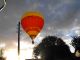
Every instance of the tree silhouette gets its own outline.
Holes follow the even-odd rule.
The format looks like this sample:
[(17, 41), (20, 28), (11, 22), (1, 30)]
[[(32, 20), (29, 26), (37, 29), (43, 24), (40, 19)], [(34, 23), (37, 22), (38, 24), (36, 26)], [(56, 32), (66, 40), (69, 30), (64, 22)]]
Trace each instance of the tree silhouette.
[(80, 36), (74, 36), (72, 42), (72, 44), (75, 49), (75, 53), (73, 55), (75, 59), (76, 60), (80, 60), (80, 54), (79, 56), (80, 52)]
[(71, 54), (71, 53), (68, 46), (64, 43), (62, 39), (55, 36), (48, 36), (44, 38), (40, 44), (35, 47), (33, 53), (34, 51), (33, 55), (34, 53), (34, 57), (38, 59), (39, 54), (40, 55), (42, 60), (73, 60)]
[(72, 42), (73, 47), (77, 50), (77, 49), (80, 50), (80, 36), (74, 36)]

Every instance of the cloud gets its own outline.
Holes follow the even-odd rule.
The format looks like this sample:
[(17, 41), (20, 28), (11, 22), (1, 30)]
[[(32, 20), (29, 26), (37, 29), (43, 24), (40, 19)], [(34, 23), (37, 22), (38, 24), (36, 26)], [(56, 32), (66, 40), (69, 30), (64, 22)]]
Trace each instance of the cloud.
[[(0, 39), (3, 41), (8, 43), (9, 44), (8, 46), (10, 45), (9, 41), (10, 42), (16, 41), (17, 43), (17, 32), (16, 34), (17, 28), (17, 24), (19, 20), (20, 22), (21, 18), (21, 16), (25, 13), (23, 12), (30, 11), (38, 11), (42, 13), (44, 17), (45, 23), (43, 30), (41, 31), (39, 37), (38, 35), (36, 39), (38, 42), (40, 41), (42, 41), (40, 40), (46, 36), (50, 35), (54, 35), (63, 36), (68, 32), (71, 31), (72, 27), (73, 29), (75, 24), (77, 28), (78, 27), (80, 26), (80, 10), (79, 12), (80, 4), (79, 6), (80, 2), (79, 0), (46, 0), (48, 1), (44, 0), (34, 0), (36, 1), (32, 0), (20, 0), (22, 1), (18, 0), (13, 0), (15, 1), (8, 0), (7, 3), (7, 4), (3, 11), (0, 12)], [(31, 43), (31, 40), (29, 36), (23, 32), (22, 31), (21, 40), (25, 41), (29, 43)], [(76, 21), (77, 18), (77, 23)], [(78, 32), (77, 30), (76, 32)], [(39, 38), (39, 41), (38, 40)]]

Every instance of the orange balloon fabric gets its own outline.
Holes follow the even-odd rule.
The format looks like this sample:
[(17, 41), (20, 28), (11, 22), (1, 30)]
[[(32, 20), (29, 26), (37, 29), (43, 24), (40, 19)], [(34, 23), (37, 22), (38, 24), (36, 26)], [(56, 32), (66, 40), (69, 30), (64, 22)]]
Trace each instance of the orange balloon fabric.
[(35, 13), (31, 15), (31, 12), (29, 16), (27, 14), (26, 16), (22, 18), (21, 23), (22, 27), (25, 31), (27, 34), (28, 32), (28, 34), (31, 38), (33, 43), (34, 43), (33, 39), (36, 37), (43, 27), (44, 23), (44, 19), (40, 16)]

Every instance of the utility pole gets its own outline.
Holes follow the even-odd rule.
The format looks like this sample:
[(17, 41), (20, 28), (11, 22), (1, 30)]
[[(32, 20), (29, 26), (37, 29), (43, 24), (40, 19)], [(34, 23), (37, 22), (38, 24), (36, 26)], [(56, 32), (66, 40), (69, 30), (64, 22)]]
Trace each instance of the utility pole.
[(18, 57), (20, 54), (20, 22), (18, 22)]

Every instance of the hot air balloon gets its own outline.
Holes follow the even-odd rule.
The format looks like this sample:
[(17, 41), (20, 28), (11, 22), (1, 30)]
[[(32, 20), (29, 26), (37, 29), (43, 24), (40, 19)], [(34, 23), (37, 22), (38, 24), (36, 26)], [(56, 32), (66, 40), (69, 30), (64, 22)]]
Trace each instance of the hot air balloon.
[(36, 12), (29, 12), (27, 13), (26, 13), (22, 16), (21, 23), (23, 30), (31, 37), (32, 41), (33, 45), (34, 43), (34, 38), (36, 37), (43, 27), (44, 23), (44, 21), (43, 17), (40, 13)]

